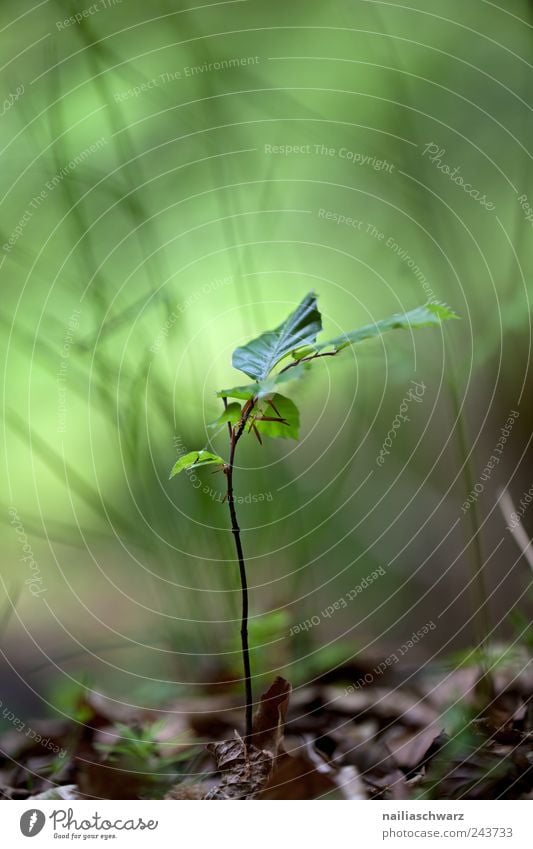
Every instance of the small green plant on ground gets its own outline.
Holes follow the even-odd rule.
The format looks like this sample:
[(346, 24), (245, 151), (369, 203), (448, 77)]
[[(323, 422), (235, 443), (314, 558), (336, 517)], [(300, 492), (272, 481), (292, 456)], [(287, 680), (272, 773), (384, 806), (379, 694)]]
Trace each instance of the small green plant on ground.
[(253, 699), (248, 630), (248, 591), (246, 567), (235, 503), (234, 484), (234, 468), (236, 451), (239, 441), (245, 432), (253, 434), (261, 444), (264, 437), (299, 438), (299, 412), (294, 402), (282, 393), (290, 382), (302, 378), (319, 358), (336, 356), (348, 347), (394, 329), (412, 329), (440, 325), (442, 321), (459, 317), (448, 307), (440, 302), (431, 302), (402, 314), (397, 314), (341, 335), (326, 342), (317, 342), (317, 337), (323, 328), (315, 294), (309, 293), (283, 323), (234, 351), (232, 365), (252, 379), (253, 383), (219, 391), (217, 396), (223, 401), (224, 411), (211, 427), (227, 426), (229, 441), (229, 454), (227, 459), (204, 449), (190, 452), (180, 457), (173, 467), (170, 477), (187, 470), (212, 464), (219, 465), (225, 474), (227, 482), (226, 496), (239, 569), (242, 601), (241, 640), (245, 690), (245, 744), (251, 745)]
[(182, 765), (189, 762), (196, 749), (185, 735), (177, 735), (171, 739), (159, 739), (165, 725), (165, 720), (141, 724), (133, 725), (117, 722), (112, 727), (109, 740), (95, 743), (95, 748), (102, 753), (107, 764), (114, 765), (121, 770), (131, 772), (144, 779), (145, 785), (169, 782), (171, 778), (175, 779)]

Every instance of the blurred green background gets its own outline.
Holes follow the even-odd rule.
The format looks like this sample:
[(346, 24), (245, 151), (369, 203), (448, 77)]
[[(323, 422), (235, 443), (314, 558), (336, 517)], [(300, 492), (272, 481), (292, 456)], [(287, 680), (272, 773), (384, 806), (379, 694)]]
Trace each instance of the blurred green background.
[[(473, 480), (478, 481), (512, 409), (520, 412), (500, 462), (479, 499), (495, 640), (516, 639), (509, 613), (524, 609), (529, 575), (497, 506), (498, 487), (508, 485), (517, 501), (531, 484), (530, 336), (532, 160), (533, 6), (528, 2), (420, 2), (234, 0), (190, 6), (167, 2), (4, 2), (0, 12), (3, 63), (0, 253), (4, 424), (2, 474), (2, 687), (19, 712), (51, 712), (63, 690), (85, 681), (127, 703), (146, 705), (206, 691), (241, 674), (238, 641), (239, 591), (221, 474), (167, 481), (177, 451), (206, 446), (206, 424), (218, 415), (217, 389), (247, 380), (231, 368), (231, 350), (284, 318), (307, 291), (316, 290), (330, 336), (425, 302), (430, 297), (448, 302), (463, 318), (439, 330), (392, 334), (318, 367), (312, 382), (294, 387), (304, 423), (300, 443), (242, 441), (236, 483), (238, 495), (264, 495), (264, 501), (239, 505), (250, 574), (255, 673), (266, 678), (282, 671), (298, 685), (361, 653), (384, 654), (431, 619), (439, 624), (407, 662), (419, 664), (471, 644), (473, 636), (468, 564), (473, 550), (471, 516), (461, 512), (466, 487), (454, 396), (469, 434)], [(382, 469), (375, 460), (412, 379), (426, 384), (423, 403), (413, 407)], [(348, 606), (306, 632), (290, 637), (290, 628), (332, 604), (381, 565), (386, 573)], [(469, 195), (452, 177), (460, 174), (479, 196)], [(211, 443), (226, 451), (224, 432)]]

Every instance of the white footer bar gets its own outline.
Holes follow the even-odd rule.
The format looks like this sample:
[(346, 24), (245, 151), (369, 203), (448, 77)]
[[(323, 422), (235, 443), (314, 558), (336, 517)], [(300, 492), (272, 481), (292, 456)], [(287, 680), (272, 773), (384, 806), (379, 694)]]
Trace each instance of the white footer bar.
[(533, 846), (533, 805), (531, 801), (406, 802), (398, 803), (333, 801), (329, 802), (295, 801), (234, 803), (179, 801), (106, 801), (30, 802), (8, 801), (0, 805), (2, 845), (7, 847), (32, 846), (36, 848), (68, 844), (127, 847), (180, 847), (211, 846), (215, 849), (286, 849), (292, 845), (327, 849), (331, 846), (370, 849), (374, 847), (467, 847), (505, 847), (509, 849), (526, 849)]

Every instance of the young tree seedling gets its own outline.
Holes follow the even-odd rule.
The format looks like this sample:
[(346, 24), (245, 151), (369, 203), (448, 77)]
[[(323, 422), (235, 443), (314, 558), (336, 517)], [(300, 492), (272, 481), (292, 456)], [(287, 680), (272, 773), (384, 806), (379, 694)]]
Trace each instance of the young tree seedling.
[(171, 478), (180, 472), (212, 464), (220, 466), (226, 476), (227, 486), (226, 496), (239, 569), (242, 601), (241, 640), (245, 690), (245, 744), (251, 745), (253, 697), (248, 634), (248, 592), (246, 567), (235, 504), (234, 485), (234, 468), (237, 445), (245, 432), (253, 434), (262, 445), (263, 437), (283, 437), (298, 438), (299, 424), (299, 412), (293, 401), (280, 392), (289, 382), (301, 378), (310, 370), (314, 360), (325, 357), (334, 357), (348, 347), (394, 329), (410, 330), (430, 326), (439, 326), (442, 321), (459, 317), (446, 305), (439, 302), (431, 302), (405, 313), (397, 314), (341, 335), (326, 342), (317, 342), (317, 337), (322, 329), (322, 320), (314, 293), (309, 293), (283, 323), (234, 351), (231, 364), (252, 379), (253, 383), (219, 391), (217, 395), (223, 401), (224, 411), (211, 427), (227, 426), (229, 441), (229, 455), (227, 460), (205, 449), (190, 452), (180, 457), (171, 471)]

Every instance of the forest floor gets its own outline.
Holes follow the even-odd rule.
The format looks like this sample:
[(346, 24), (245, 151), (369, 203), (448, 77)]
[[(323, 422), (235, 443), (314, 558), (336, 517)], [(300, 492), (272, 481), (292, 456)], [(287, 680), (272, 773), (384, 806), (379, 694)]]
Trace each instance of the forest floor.
[(247, 747), (242, 738), (242, 708), (234, 686), (220, 685), (220, 692), (149, 711), (137, 711), (88, 690), (79, 700), (73, 720), (41, 720), (13, 726), (0, 737), (0, 798), (7, 799), (148, 799), (376, 799), (397, 801), (411, 799), (533, 799), (533, 671), (526, 651), (502, 658), (490, 679), (481, 676), (479, 668), (466, 665), (453, 669), (436, 668), (399, 677), (377, 657), (350, 664), (292, 691), (289, 682), (278, 677), (263, 696), (255, 715), (253, 736)]

